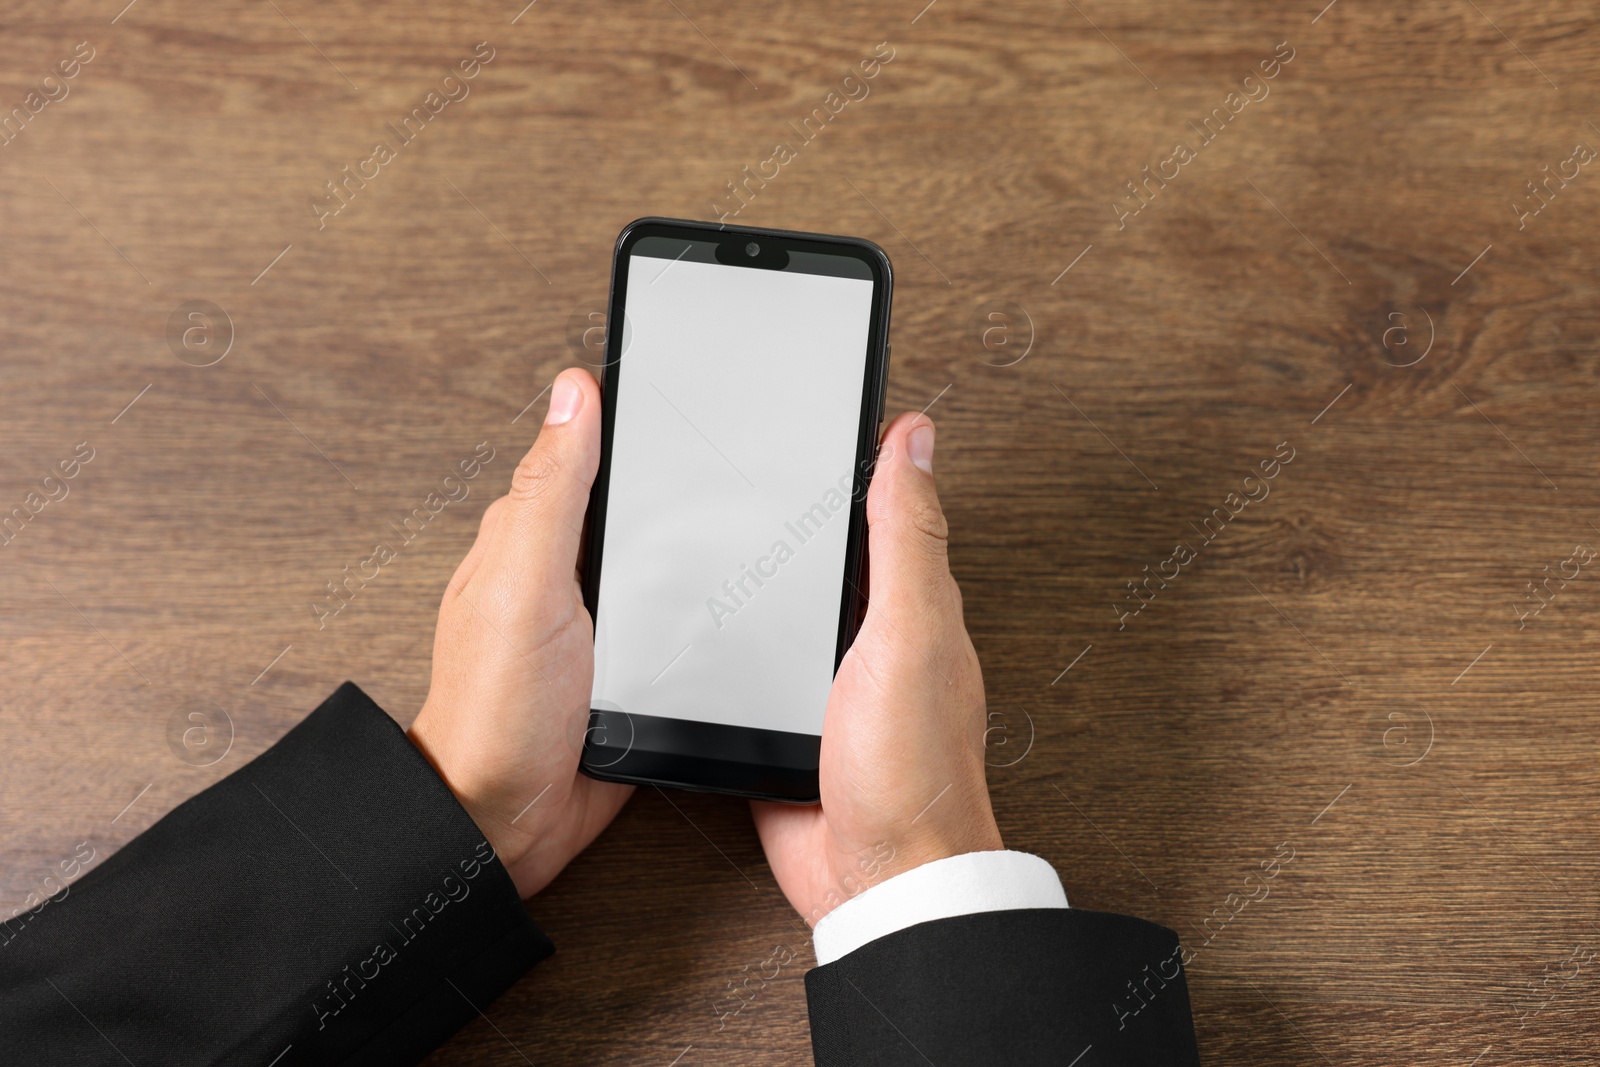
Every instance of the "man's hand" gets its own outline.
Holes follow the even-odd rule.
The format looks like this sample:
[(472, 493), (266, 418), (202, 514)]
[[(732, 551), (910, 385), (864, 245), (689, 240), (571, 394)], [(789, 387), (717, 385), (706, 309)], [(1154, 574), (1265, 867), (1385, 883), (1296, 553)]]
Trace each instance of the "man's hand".
[(510, 493), (487, 507), (477, 538), (444, 593), (436, 634), (431, 691), (409, 733), (495, 848), (524, 898), (538, 892), (610, 822), (632, 791), (630, 787), (596, 781), (577, 773), (593, 681), (593, 636), (576, 569), (586, 508), (600, 453), (600, 392), (587, 371), (565, 370), (552, 385), (549, 412), (540, 435), (515, 472)]
[(984, 766), (985, 703), (979, 663), (962, 621), (962, 598), (948, 567), (945, 523), (931, 472), (935, 428), (926, 416), (905, 414), (887, 428), (868, 497), (870, 605), (858, 636), (839, 667), (827, 704), (821, 746), (820, 807), (751, 802), (754, 818), (770, 865), (788, 899), (810, 924), (865, 887), (927, 862), (963, 853), (1004, 848), (989, 803)]

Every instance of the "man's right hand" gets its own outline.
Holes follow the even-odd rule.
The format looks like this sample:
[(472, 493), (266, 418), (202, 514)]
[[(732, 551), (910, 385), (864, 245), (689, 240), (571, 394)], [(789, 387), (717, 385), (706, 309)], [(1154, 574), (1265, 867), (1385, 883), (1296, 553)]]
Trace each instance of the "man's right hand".
[(870, 601), (860, 632), (839, 666), (826, 708), (821, 747), (819, 807), (752, 801), (752, 812), (771, 868), (791, 904), (814, 926), (825, 914), (866, 887), (928, 862), (964, 853), (1004, 848), (989, 802), (984, 766), (985, 702), (979, 662), (963, 623), (961, 594), (948, 568), (947, 529), (931, 473), (935, 431), (929, 417), (907, 413), (886, 429), (868, 498)]

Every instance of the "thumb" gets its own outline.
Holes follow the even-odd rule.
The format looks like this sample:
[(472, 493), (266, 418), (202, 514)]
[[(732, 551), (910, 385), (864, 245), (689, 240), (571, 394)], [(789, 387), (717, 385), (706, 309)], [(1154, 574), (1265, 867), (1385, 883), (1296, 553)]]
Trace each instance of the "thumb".
[(591, 488), (598, 468), (600, 445), (601, 393), (590, 373), (574, 368), (563, 371), (552, 383), (548, 412), (538, 438), (516, 467), (502, 513), (496, 519), (492, 543), (482, 564), (483, 575), (511, 581), (514, 593), (537, 602), (564, 603), (572, 598), (573, 580)]
[(920, 614), (941, 610), (955, 585), (950, 575), (947, 552), (948, 527), (936, 492), (932, 470), (935, 431), (933, 422), (926, 415), (905, 413), (895, 419), (885, 431), (867, 500), (869, 536), (871, 598), (881, 603)]

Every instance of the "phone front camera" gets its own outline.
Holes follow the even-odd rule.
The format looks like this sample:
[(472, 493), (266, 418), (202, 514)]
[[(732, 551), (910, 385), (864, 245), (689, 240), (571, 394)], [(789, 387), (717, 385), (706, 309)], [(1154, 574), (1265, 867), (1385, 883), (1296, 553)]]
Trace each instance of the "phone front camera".
[(759, 255), (760, 247), (758, 243), (754, 242), (750, 242), (745, 247), (746, 254), (752, 257)]

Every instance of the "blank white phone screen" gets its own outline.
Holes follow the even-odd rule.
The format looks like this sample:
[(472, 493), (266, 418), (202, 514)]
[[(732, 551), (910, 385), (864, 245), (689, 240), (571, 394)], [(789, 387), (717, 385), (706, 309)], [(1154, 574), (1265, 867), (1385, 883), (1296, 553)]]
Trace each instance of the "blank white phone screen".
[(819, 735), (833, 675), (873, 290), (872, 280), (631, 255), (627, 273), (625, 349), (621, 358), (597, 607), (593, 707), (601, 710)]

